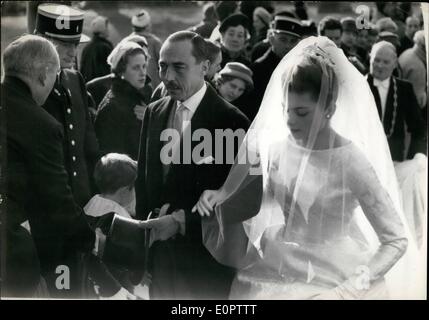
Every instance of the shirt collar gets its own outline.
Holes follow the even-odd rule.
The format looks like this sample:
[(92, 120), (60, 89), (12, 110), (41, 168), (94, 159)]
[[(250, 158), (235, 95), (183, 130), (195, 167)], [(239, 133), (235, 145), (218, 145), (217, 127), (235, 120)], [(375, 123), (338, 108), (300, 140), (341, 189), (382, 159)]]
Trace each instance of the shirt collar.
[(193, 113), (194, 113), (201, 102), (206, 92), (207, 88), (207, 85), (204, 81), (203, 85), (196, 93), (186, 100), (182, 102), (179, 102), (179, 106), (181, 104)]
[(390, 77), (382, 81), (378, 79), (374, 78), (374, 86), (379, 87), (381, 87), (387, 89), (389, 87), (390, 81)]
[(97, 194), (92, 198), (84, 208), (85, 214), (94, 217), (99, 217), (108, 213), (113, 212), (119, 215), (127, 218), (131, 218), (131, 217), (127, 210), (120, 205), (116, 202), (112, 200), (103, 197)]

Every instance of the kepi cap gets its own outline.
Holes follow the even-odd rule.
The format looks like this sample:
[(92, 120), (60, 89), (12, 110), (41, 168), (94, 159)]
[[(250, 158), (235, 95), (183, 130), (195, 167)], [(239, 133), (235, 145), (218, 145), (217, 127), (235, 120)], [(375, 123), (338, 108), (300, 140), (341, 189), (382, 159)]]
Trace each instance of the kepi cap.
[(51, 4), (40, 4), (37, 10), (36, 27), (34, 32), (53, 39), (73, 43), (80, 43), (89, 42), (90, 38), (82, 33), (83, 28), (84, 14), (82, 11), (65, 5)]

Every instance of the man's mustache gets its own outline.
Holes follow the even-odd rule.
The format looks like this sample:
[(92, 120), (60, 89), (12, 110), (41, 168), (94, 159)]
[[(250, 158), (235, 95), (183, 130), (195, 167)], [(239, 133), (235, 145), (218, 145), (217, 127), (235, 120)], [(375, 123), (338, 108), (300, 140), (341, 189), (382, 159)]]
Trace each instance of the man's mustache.
[(166, 89), (169, 90), (174, 90), (181, 89), (180, 85), (174, 82), (167, 82), (166, 84), (165, 82)]

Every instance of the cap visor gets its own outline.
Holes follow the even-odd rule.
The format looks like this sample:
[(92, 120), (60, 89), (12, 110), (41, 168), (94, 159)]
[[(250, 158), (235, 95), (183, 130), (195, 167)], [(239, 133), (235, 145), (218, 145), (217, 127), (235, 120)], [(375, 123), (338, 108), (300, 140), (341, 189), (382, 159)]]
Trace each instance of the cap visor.
[(90, 42), (91, 38), (84, 34), (81, 34), (81, 37), (79, 43), (85, 43)]

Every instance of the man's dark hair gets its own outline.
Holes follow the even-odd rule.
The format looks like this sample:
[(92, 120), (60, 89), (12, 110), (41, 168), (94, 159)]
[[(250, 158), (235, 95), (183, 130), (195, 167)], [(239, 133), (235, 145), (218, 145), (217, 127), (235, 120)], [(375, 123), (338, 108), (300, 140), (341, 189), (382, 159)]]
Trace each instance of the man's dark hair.
[(216, 5), (216, 11), (218, 18), (219, 16), (219, 21), (222, 21), (235, 12), (238, 7), (238, 2), (236, 1), (218, 1)]
[(207, 55), (208, 53), (207, 59), (211, 62), (209, 63), (213, 63), (221, 51), (221, 49), (218, 45), (211, 41), (206, 39), (207, 51)]
[(169, 36), (164, 42), (171, 42), (190, 41), (192, 45), (192, 53), (195, 58), (197, 63), (199, 63), (204, 60), (209, 60), (209, 46), (206, 40), (202, 37), (196, 33), (191, 31), (178, 31)]
[(339, 19), (337, 19), (331, 16), (327, 16), (320, 21), (318, 27), (318, 31), (319, 35), (325, 35), (325, 30), (335, 30), (339, 29), (341, 32), (341, 34), (343, 30), (342, 25)]

